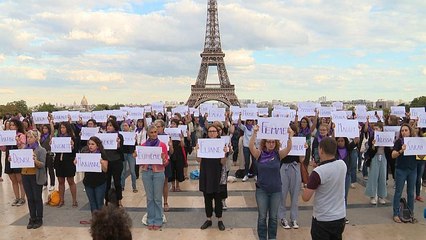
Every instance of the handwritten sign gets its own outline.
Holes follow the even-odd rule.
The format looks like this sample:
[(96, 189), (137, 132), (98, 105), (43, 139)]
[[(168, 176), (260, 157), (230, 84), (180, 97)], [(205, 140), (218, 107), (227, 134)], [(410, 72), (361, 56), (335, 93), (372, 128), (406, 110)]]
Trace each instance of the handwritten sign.
[(392, 132), (396, 135), (394, 136), (397, 137), (399, 136), (399, 132), (401, 127), (399, 126), (385, 126), (383, 128), (385, 133), (386, 132)]
[(375, 110), (373, 111), (369, 111), (368, 110), (367, 115), (369, 118), (369, 122), (374, 123), (378, 122), (379, 120), (382, 121), (383, 121), (383, 111), (381, 110)]
[(358, 122), (357, 120), (337, 120), (339, 121), (334, 121), (335, 125), (335, 137), (345, 137), (352, 138), (359, 137), (359, 133)]
[(153, 113), (155, 111), (157, 113), (164, 113), (164, 103), (160, 102), (155, 102), (157, 103), (152, 103), (151, 105)]
[(145, 109), (141, 107), (133, 107), (135, 108), (130, 108), (128, 112), (128, 119), (136, 120), (139, 119), (143, 119), (144, 117), (144, 113)]
[(152, 118), (150, 117), (146, 118), (145, 117), (146, 125), (149, 126), (152, 124)]
[(136, 160), (136, 164), (140, 165), (143, 164), (153, 164), (151, 165), (159, 164), (163, 164), (163, 161), (161, 156), (162, 152), (162, 148), (160, 147), (139, 146), (136, 146), (137, 157)]
[(241, 108), (238, 106), (230, 106), (230, 110), (232, 115), (232, 119), (234, 122), (238, 121), (239, 117), (241, 113)]
[(92, 114), (94, 120), (95, 118), (96, 122), (102, 123), (106, 123), (108, 118), (108, 113), (104, 111), (93, 111)]
[(404, 152), (404, 156), (417, 155), (426, 155), (426, 138), (424, 137), (406, 137), (408, 138), (404, 138), (404, 144), (406, 144), (406, 149)]
[(197, 157), (202, 158), (223, 158), (225, 155), (224, 148), (225, 144), (223, 139), (198, 139), (198, 142), (199, 148), (197, 152)]
[(247, 108), (257, 108), (257, 104), (255, 103), (251, 104), (247, 104)]
[(417, 126), (420, 128), (426, 128), (426, 113), (422, 113), (424, 114), (420, 114), (418, 117), (418, 121)]
[(356, 111), (362, 111), (366, 112), (367, 110), (367, 109), (366, 105), (356, 105), (355, 108)]
[(82, 122), (87, 123), (88, 120), (92, 119), (92, 113), (90, 112), (80, 112), (80, 116), (82, 120)]
[(89, 140), (90, 138), (91, 137), (96, 135), (99, 131), (99, 127), (82, 127), (81, 130), (81, 140)]
[(123, 121), (128, 118), (128, 113), (127, 111), (119, 110), (112, 110), (111, 114), (117, 118), (117, 121)]
[(116, 133), (97, 133), (96, 136), (97, 137), (102, 141), (102, 144), (106, 150), (116, 150), (117, 148), (117, 142), (118, 134)]
[(298, 111), (297, 112), (300, 119), (306, 116), (314, 116), (316, 115), (315, 111), (315, 107), (308, 108), (306, 107), (301, 107), (303, 108), (298, 108)]
[(231, 136), (227, 135), (228, 136), (221, 136), (222, 141), (223, 140), (225, 145), (229, 145), (231, 140)]
[(162, 142), (167, 146), (167, 150), (168, 152), (170, 147), (169, 146), (170, 137), (169, 135), (158, 135), (158, 140), (159, 138), (160, 142)]
[(219, 121), (225, 121), (225, 108), (211, 108), (210, 110), (209, 108), (207, 120), (210, 122)]
[(127, 145), (134, 146), (136, 141), (136, 132), (129, 132), (119, 131), (119, 133), (123, 136), (124, 140), (123, 145)]
[(199, 106), (200, 113), (203, 117), (207, 112), (208, 114), (209, 109), (213, 108), (213, 104), (209, 103), (204, 103)]
[(357, 118), (358, 122), (362, 122), (363, 123), (367, 121), (367, 118), (368, 114), (366, 110), (362, 109), (356, 109), (355, 114), (356, 112), (356, 120)]
[(33, 112), (32, 114), (32, 118), (35, 124), (49, 124), (48, 113), (49, 112)]
[(384, 132), (376, 131), (374, 132), (375, 146), (390, 146), (390, 147), (394, 146), (395, 134), (392, 132)]
[(70, 153), (72, 152), (71, 143), (71, 137), (52, 137), (51, 144), (51, 152), (58, 153)]
[(187, 125), (179, 125), (178, 127), (181, 131), (183, 135), (183, 137), (187, 137), (188, 127)]
[(188, 114), (189, 108), (188, 106), (179, 105), (172, 109), (172, 113), (174, 116), (177, 112), (178, 113), (182, 116), (184, 116)]
[(164, 132), (169, 135), (172, 140), (178, 140), (182, 139), (180, 137), (182, 133), (182, 130), (179, 128), (165, 128)]
[(12, 146), (17, 145), (16, 138), (16, 131), (14, 130), (7, 130), (3, 131), (0, 131), (0, 146)]
[(333, 102), (332, 105), (332, 107), (336, 108), (336, 110), (343, 110), (343, 102)]
[(11, 159), (10, 163), (10, 167), (13, 168), (34, 168), (35, 166), (33, 154), (33, 150), (31, 149), (13, 149), (15, 150), (10, 150), (10, 159)]
[[(291, 150), (288, 155), (293, 156), (305, 156), (306, 152), (305, 144), (306, 142), (306, 137), (292, 137), (292, 146)], [(287, 145), (287, 140), (286, 140), (282, 142), (285, 142), (285, 145)]]
[(68, 111), (55, 111), (57, 112), (52, 112), (53, 118), (55, 123), (56, 121), (56, 123), (63, 122), (67, 122), (68, 120), (69, 115)]
[(258, 111), (257, 108), (241, 108), (241, 120), (245, 121), (246, 120), (255, 120), (257, 119), (257, 115)]
[(336, 108), (332, 107), (320, 107), (319, 110), (319, 117), (331, 117), (332, 113), (332, 112), (336, 111)]
[(391, 106), (391, 115), (394, 115), (400, 117), (405, 117), (405, 112), (406, 114), (405, 107), (403, 106)]
[(76, 156), (76, 172), (102, 172), (101, 164), (100, 159), (101, 161), (101, 154), (99, 153), (77, 153)]
[(144, 106), (144, 112), (147, 113), (151, 113), (152, 109), (150, 105), (146, 105), (148, 106)]
[(69, 111), (68, 114), (71, 120), (71, 121), (75, 122), (80, 121), (80, 112), (78, 111)]
[(346, 111), (335, 111), (331, 113), (331, 117), (333, 121), (338, 120), (347, 120), (347, 116)]
[(269, 109), (267, 108), (258, 108), (258, 115), (260, 116), (264, 116), (268, 117), (269, 115)]
[(258, 121), (259, 130), (257, 134), (257, 139), (276, 139), (278, 140), (283, 138), (287, 133), (289, 127), (290, 119), (288, 118), (259, 118)]
[(417, 107), (413, 108), (410, 108), (410, 119), (418, 119), (416, 118), (420, 116), (420, 115), (425, 114), (425, 108), (423, 107)]

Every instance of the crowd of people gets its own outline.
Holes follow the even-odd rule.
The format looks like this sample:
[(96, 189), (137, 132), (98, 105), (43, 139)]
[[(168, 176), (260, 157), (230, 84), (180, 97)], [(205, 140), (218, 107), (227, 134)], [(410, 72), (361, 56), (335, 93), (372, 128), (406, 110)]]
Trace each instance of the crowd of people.
[[(68, 121), (58, 122), (50, 115), (48, 124), (41, 125), (33, 124), (31, 116), (3, 118), (2, 130), (16, 130), (16, 145), (0, 147), (6, 159), (4, 171), (10, 178), (15, 198), (11, 206), (23, 206), (27, 200), (30, 214), (28, 229), (39, 228), (43, 223), (42, 189), (53, 191), (57, 180), (61, 208), (65, 203), (65, 182), (69, 184), (72, 200), (72, 207), (78, 207), (76, 184), (74, 179), (76, 172), (76, 153), (100, 154), (101, 172), (85, 172), (83, 182), (93, 216), (111, 201), (108, 194), (114, 188), (118, 207), (123, 207), (122, 200), (126, 177), (130, 174), (132, 192), (137, 194), (136, 179), (141, 175), (147, 202), (147, 213), (142, 221), (147, 225), (149, 230), (157, 230), (161, 228), (165, 219), (164, 212), (169, 212), (168, 191), (182, 192), (181, 183), (188, 180), (188, 155), (198, 150), (197, 138), (230, 138), (223, 148), (224, 158), (208, 158), (195, 156), (200, 167), (199, 190), (203, 193), (206, 218), (200, 229), (209, 228), (212, 224), (213, 211), (218, 221), (218, 230), (226, 230), (222, 215), (226, 209), (227, 181), (232, 165), (240, 167), (242, 182), (247, 182), (253, 176), (256, 188), (255, 197), (258, 209), (257, 227), (259, 239), (275, 239), (278, 224), (285, 229), (298, 228), (298, 204), (301, 191), (303, 200), (308, 201), (315, 191), (312, 227), (312, 237), (326, 234), (316, 231), (325, 227), (336, 230), (325, 233), (331, 235), (342, 235), (344, 224), (349, 222), (346, 212), (349, 189), (355, 187), (357, 171), (361, 171), (367, 181), (365, 195), (369, 197), (371, 204), (386, 204), (387, 188), (391, 178), (394, 182), (393, 221), (400, 223), (399, 203), (405, 183), (407, 183), (407, 202), (410, 209), (414, 212), (414, 201), (424, 202), (419, 190), (425, 182), (425, 156), (405, 156), (404, 137), (426, 136), (426, 129), (417, 127), (417, 119), (410, 119), (409, 113), (404, 117), (374, 115), (374, 121), (359, 122), (359, 137), (335, 137), (335, 125), (330, 117), (306, 116), (299, 119), (297, 113), (288, 126), (286, 148), (281, 147), (282, 142), (274, 139), (257, 139), (258, 126), (255, 119), (249, 119), (233, 121), (232, 113), (227, 110), (225, 121), (208, 122), (208, 114), (175, 114), (171, 116), (160, 112), (147, 114), (141, 119), (119, 121), (112, 115), (104, 122), (97, 123), (93, 118), (87, 121)], [(156, 146), (162, 149), (162, 164), (136, 164), (136, 146)], [(9, 154), (12, 149), (33, 149), (35, 168), (11, 168)], [(105, 149), (100, 139), (94, 136), (82, 141), (81, 132), (83, 127), (98, 128), (100, 133), (117, 133), (116, 149)], [(385, 126), (400, 126), (393, 147), (376, 146), (375, 132), (384, 131)], [(53, 153), (50, 145), (53, 137), (70, 137), (72, 151), (67, 153)], [(306, 137), (306, 153), (303, 157), (289, 155), (293, 137)], [(166, 128), (177, 128), (185, 126), (177, 138), (160, 139), (161, 135), (166, 135)], [(135, 145), (125, 145), (122, 132), (135, 132)], [(290, 214), (287, 218), (286, 198), (290, 194)], [(1, 165), (0, 182), (3, 170)], [(320, 179), (333, 179), (327, 182)], [(351, 116), (356, 120), (356, 113)]]

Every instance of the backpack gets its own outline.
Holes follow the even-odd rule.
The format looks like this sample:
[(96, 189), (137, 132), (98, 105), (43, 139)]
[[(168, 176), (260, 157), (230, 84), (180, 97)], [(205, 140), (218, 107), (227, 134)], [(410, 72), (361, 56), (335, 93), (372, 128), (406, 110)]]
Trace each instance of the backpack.
[(190, 179), (195, 180), (199, 179), (199, 170), (197, 169), (190, 172)]
[(414, 223), (415, 221), (413, 214), (411, 210), (408, 206), (406, 199), (403, 196), (400, 200), (399, 211), (399, 216), (400, 220), (404, 223), (409, 223), (407, 222)]
[(61, 201), (59, 191), (56, 190), (52, 192), (48, 195), (48, 200), (47, 204), (51, 206), (58, 206), (60, 203), (60, 199)]

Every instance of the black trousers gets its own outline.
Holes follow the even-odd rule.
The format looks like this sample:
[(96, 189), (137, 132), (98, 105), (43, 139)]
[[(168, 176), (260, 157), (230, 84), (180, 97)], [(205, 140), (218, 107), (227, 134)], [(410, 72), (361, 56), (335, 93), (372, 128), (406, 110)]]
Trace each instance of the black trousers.
[(123, 167), (123, 161), (119, 160), (115, 161), (109, 161), (108, 163), (107, 178), (107, 184), (105, 194), (105, 199), (107, 202), (109, 201), (108, 196), (109, 191), (111, 188), (111, 181), (113, 178), (114, 182), (114, 186), (116, 192), (117, 200), (121, 200), (122, 198), (121, 173), (122, 175)]
[(31, 219), (42, 219), (43, 217), (43, 211), (42, 190), (43, 185), (38, 185), (36, 181), (36, 175), (22, 175), (22, 181), (25, 192), (27, 199), (30, 216)]
[(312, 240), (340, 240), (342, 239), (342, 235), (344, 231), (345, 225), (345, 218), (340, 219), (333, 221), (323, 222), (325, 221), (318, 221), (314, 218), (312, 218), (311, 233)]
[[(56, 180), (54, 169), (53, 160), (54, 162), (53, 156), (48, 153), (46, 156), (46, 172), (48, 175), (50, 179), (50, 186), (55, 186), (55, 178)], [(48, 185), (48, 181), (46, 177), (46, 183), (43, 185), (46, 186)]]
[(213, 211), (213, 199), (215, 204), (214, 208), (215, 214), (217, 218), (221, 218), (222, 216), (222, 208), (223, 208), (222, 204), (222, 200), (223, 198), (221, 193), (209, 193), (211, 194), (204, 193), (204, 198), (206, 217), (208, 218), (212, 217)]

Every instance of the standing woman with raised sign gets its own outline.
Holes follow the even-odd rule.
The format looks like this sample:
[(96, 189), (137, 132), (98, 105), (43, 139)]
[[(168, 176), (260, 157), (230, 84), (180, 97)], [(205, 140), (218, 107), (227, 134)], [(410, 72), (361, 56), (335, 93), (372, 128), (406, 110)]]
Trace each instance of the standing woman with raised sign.
[(59, 184), (58, 188), (60, 195), (61, 200), (58, 207), (62, 207), (64, 205), (65, 183), (65, 179), (67, 180), (70, 190), (72, 197), (72, 207), (74, 208), (78, 207), (76, 196), (77, 191), (76, 188), (76, 184), (74, 178), (76, 172), (76, 168), (73, 162), (75, 158), (76, 150), (74, 146), (74, 133), (71, 126), (69, 122), (61, 122), (59, 126), (58, 137), (71, 137), (71, 145), (72, 153), (56, 153), (55, 156), (54, 165)]
[[(12, 187), (14, 192), (15, 198), (11, 205), (14, 206), (21, 206), (25, 203), (24, 188), (22, 183), (21, 168), (10, 168), (10, 162), (5, 160), (5, 168), (4, 172), (9, 175), (9, 177), (12, 183)], [(6, 158), (4, 159), (9, 159), (9, 150), (14, 149), (23, 149), (26, 145), (26, 138), (24, 129), (21, 121), (17, 119), (11, 119), (9, 125), (9, 130), (16, 130), (16, 146), (6, 146), (5, 151), (6, 149)]]
[(300, 137), (306, 137), (306, 142), (308, 146), (305, 156), (300, 156), (303, 160), (301, 166), (300, 164), (302, 181), (305, 184), (307, 184), (309, 176), (308, 169), (311, 157), (311, 150), (310, 152), (311, 144), (311, 140), (312, 132), (316, 129), (318, 117), (318, 111), (316, 111), (316, 114), (311, 123), (308, 117), (303, 117), (298, 123), (298, 115), (296, 115), (295, 123), (297, 127), (297, 131), (296, 135)]
[[(53, 191), (55, 187), (55, 175), (53, 163), (54, 163), (54, 153), (51, 152), (50, 142), (53, 135), (53, 124), (52, 120), (50, 120), (51, 122), (50, 126), (49, 124), (42, 125), (41, 130), (40, 144), (46, 151), (46, 164), (45, 162), (46, 174), (48, 172), (50, 180), (50, 184), (49, 191)], [(47, 187), (48, 183), (47, 179), (46, 177), (46, 181), (44, 184), (45, 187)]]
[[(135, 145), (125, 145), (123, 144), (122, 150), (124, 159), (123, 164), (123, 168), (121, 176), (121, 181), (122, 189), (124, 192), (125, 185), (125, 181), (127, 177), (126, 164), (128, 165), (130, 173), (131, 179), (132, 189), (133, 193), (137, 193), (138, 191), (136, 185), (136, 175), (135, 170), (136, 164), (136, 160), (133, 156), (133, 154), (135, 150)], [(131, 128), (131, 121), (129, 120), (125, 120), (121, 125), (122, 130), (125, 132), (132, 132)], [(135, 136), (136, 138), (136, 134), (134, 134)]]
[[(146, 141), (147, 137), (147, 130), (146, 123), (146, 119), (144, 116), (144, 119), (138, 119), (136, 123), (135, 134), (136, 132), (136, 145), (140, 145)], [(139, 177), (140, 169), (139, 170), (139, 165), (135, 165), (135, 171), (136, 179), (140, 178)]]
[(26, 134), (27, 138), (27, 142), (26, 149), (32, 149), (34, 158), (34, 168), (22, 168), (22, 180), (25, 191), (27, 197), (30, 216), (29, 222), (26, 229), (35, 229), (41, 227), (43, 223), (43, 209), (42, 190), (43, 186), (46, 181), (46, 171), (45, 167), (46, 157), (46, 150), (41, 146), (39, 142), (40, 138), (38, 131), (34, 130), (29, 130)]
[(257, 229), (259, 240), (276, 239), (277, 227), (277, 214), (280, 203), (282, 186), (280, 172), (280, 161), (288, 155), (292, 147), (292, 138), (294, 134), (292, 129), (288, 127), (288, 134), (287, 147), (281, 150), (279, 140), (267, 139), (261, 139), (259, 150), (255, 145), (257, 134), (259, 128), (257, 125), (253, 127), (253, 135), (251, 136), (249, 145), (251, 153), (257, 161), (258, 173), (258, 178), (256, 184), (256, 200), (258, 207), (258, 216)]
[[(181, 190), (179, 184), (179, 183), (184, 181), (185, 180), (184, 171), (185, 159), (185, 155), (184, 146), (185, 146), (183, 134), (181, 132), (180, 136), (180, 140), (172, 140), (174, 150), (170, 157), (171, 171), (171, 177), (169, 177), (168, 181), (171, 182), (172, 186), (172, 191), (180, 192)], [(179, 125), (179, 120), (177, 119), (172, 119), (171, 122), (170, 127), (173, 128), (177, 128)]]
[(118, 134), (117, 141), (117, 149), (106, 149), (105, 152), (107, 157), (108, 163), (107, 179), (107, 183), (105, 191), (105, 199), (108, 205), (109, 198), (108, 200), (108, 194), (111, 187), (111, 180), (114, 179), (114, 185), (116, 193), (119, 206), (122, 206), (121, 199), (122, 201), (122, 193), (121, 176), (123, 169), (123, 165), (124, 157), (122, 152), (124, 139), (122, 135), (118, 133), (120, 127), (115, 120), (109, 119), (106, 124), (106, 133), (116, 133)]
[[(142, 146), (153, 147), (161, 147), (162, 151), (161, 156), (163, 164), (145, 164), (141, 165), (142, 171), (142, 179), (145, 190), (147, 203), (147, 224), (149, 230), (158, 230), (162, 227), (163, 221), (163, 213), (162, 198), (163, 190), (165, 179), (164, 173), (165, 167), (169, 164), (168, 159), (167, 147), (165, 143), (161, 142), (158, 138), (158, 131), (155, 126), (151, 125), (148, 129), (148, 137), (147, 141), (142, 144)], [(137, 157), (136, 153), (134, 157)]]
[[(200, 228), (203, 230), (211, 226), (212, 226), (213, 204), (214, 200), (214, 210), (215, 214), (218, 219), (218, 226), (219, 230), (224, 231), (225, 227), (222, 220), (222, 215), (223, 209), (222, 202), (223, 196), (221, 192), (220, 184), (221, 180), (222, 167), (226, 164), (227, 158), (225, 155), (223, 158), (199, 158), (198, 155), (196, 159), (200, 164), (199, 189), (202, 193), (203, 191), (205, 210), (207, 219)], [(214, 125), (210, 125), (207, 129), (208, 138), (213, 139), (220, 139), (220, 128)], [(198, 153), (198, 143), (195, 149)], [(226, 149), (228, 148), (224, 147), (224, 153)]]
[(247, 119), (243, 125), (241, 119), (241, 115), (240, 114), (238, 121), (238, 127), (244, 132), (243, 137), (243, 153), (245, 165), (244, 166), (244, 176), (242, 180), (244, 182), (248, 180), (249, 179), (250, 161), (252, 164), (252, 166), (255, 172), (254, 175), (257, 175), (256, 171), (255, 162), (253, 156), (250, 151), (249, 146), (250, 137), (251, 137), (253, 133), (252, 129), (255, 123), (255, 121), (251, 119)]

